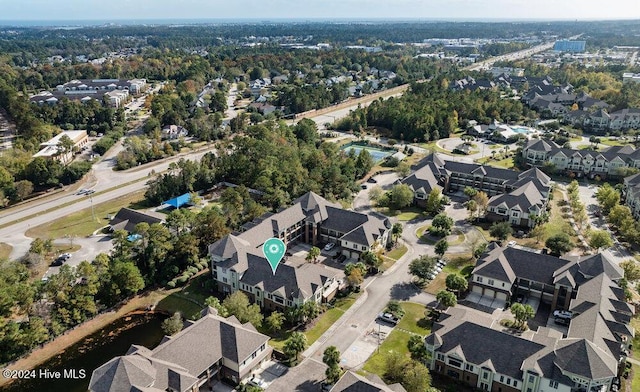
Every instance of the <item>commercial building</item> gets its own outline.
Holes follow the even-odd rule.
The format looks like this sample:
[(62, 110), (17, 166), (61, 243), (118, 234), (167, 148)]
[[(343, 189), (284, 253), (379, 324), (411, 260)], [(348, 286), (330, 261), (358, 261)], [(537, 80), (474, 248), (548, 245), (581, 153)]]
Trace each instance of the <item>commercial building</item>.
[(555, 42), (553, 49), (555, 51), (578, 53), (584, 52), (586, 47), (586, 41), (577, 41), (561, 40)]
[(110, 106), (119, 107), (125, 103), (130, 94), (137, 94), (141, 93), (146, 85), (146, 79), (140, 79), (123, 80), (117, 79), (83, 79), (81, 80), (75, 80), (59, 85), (53, 91), (44, 91), (30, 97), (30, 102), (41, 105), (46, 104), (54, 105), (64, 98), (77, 101), (86, 102), (90, 101), (94, 99), (102, 102), (107, 101)]
[(293, 202), (291, 206), (275, 214), (268, 213), (258, 219), (243, 226), (243, 231), (230, 234), (209, 246), (209, 253), (212, 263), (212, 272), (219, 291), (229, 293), (241, 290), (254, 302), (267, 309), (283, 309), (287, 307), (299, 306), (308, 301), (322, 302), (331, 299), (337, 291), (343, 274), (342, 270), (308, 262), (291, 255), (281, 262), (274, 274), (262, 252), (262, 245), (268, 238), (275, 237), (281, 239), (289, 248), (297, 243), (316, 245), (331, 242), (336, 244), (332, 251), (356, 260), (364, 251), (374, 251), (387, 245), (391, 240), (390, 231), (391, 225), (388, 219), (346, 210), (310, 191)]
[(142, 346), (132, 345), (125, 355), (116, 357), (93, 371), (89, 384), (89, 392), (135, 391), (156, 392), (170, 391), (179, 392), (198, 392), (201, 387), (211, 387), (214, 382), (223, 378), (237, 384), (249, 375), (263, 363), (271, 358), (272, 348), (268, 345), (269, 337), (260, 333), (249, 323), (242, 324), (233, 316), (226, 318), (220, 317), (215, 309), (208, 308), (203, 311), (201, 318), (196, 321), (188, 321), (188, 326), (176, 335), (165, 337), (161, 344), (152, 350)]
[[(74, 151), (80, 151), (89, 141), (86, 130), (75, 130), (71, 131), (63, 131), (44, 143), (40, 143), (40, 150), (32, 157), (44, 157), (50, 159), (55, 159), (64, 162), (68, 162), (72, 159)], [(65, 135), (73, 142), (73, 146), (71, 150), (65, 151), (61, 144), (60, 145), (61, 140)]]
[(623, 370), (634, 331), (628, 324), (635, 309), (624, 300), (624, 292), (617, 284), (622, 277), (622, 270), (601, 254), (582, 258), (563, 259), (512, 248), (499, 248), (494, 245), (478, 262), (472, 276), (472, 290), (475, 295), (481, 288), (486, 296), (505, 291), (508, 296), (517, 292), (536, 297), (541, 301), (551, 301), (552, 308), (571, 309), (572, 317), (566, 334), (543, 325), (536, 330), (515, 334), (504, 329), (498, 321), (478, 311), (459, 308), (449, 308), (433, 326), (431, 334), (425, 338), (425, 346), (431, 354), (430, 370), (481, 390), (499, 392), (526, 391), (531, 392), (576, 391), (601, 392), (610, 391), (613, 383)]

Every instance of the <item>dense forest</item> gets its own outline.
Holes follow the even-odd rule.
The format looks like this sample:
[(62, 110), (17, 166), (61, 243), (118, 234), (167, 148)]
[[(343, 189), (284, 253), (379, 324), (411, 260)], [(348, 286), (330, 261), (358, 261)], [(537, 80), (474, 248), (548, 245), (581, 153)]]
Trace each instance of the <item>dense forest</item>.
[(367, 107), (353, 111), (350, 116), (334, 124), (338, 129), (358, 131), (369, 126), (381, 127), (389, 131), (392, 138), (409, 142), (428, 142), (447, 137), (459, 127), (465, 127), (470, 119), (488, 125), (493, 119), (504, 122), (520, 121), (533, 113), (519, 101), (502, 99), (499, 92), (489, 90), (457, 91), (448, 88), (449, 80), (443, 76), (424, 83), (413, 83), (410, 90), (401, 97), (375, 101)]

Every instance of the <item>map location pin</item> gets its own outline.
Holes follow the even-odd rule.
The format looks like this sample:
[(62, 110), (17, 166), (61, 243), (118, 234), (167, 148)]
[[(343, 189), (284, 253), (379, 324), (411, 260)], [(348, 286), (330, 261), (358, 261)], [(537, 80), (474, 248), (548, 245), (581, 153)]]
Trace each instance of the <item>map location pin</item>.
[(274, 276), (278, 265), (282, 259), (285, 253), (286, 247), (283, 241), (277, 238), (270, 238), (264, 242), (262, 249), (265, 257), (266, 257), (271, 267)]

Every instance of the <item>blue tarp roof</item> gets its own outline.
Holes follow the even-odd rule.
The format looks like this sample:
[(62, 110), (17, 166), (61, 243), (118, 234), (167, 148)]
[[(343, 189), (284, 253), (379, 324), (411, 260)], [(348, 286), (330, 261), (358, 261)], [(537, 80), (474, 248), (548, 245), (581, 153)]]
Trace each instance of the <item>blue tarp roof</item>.
[(187, 193), (171, 199), (167, 201), (163, 202), (163, 204), (167, 204), (175, 208), (179, 208), (186, 204), (190, 203), (190, 195), (191, 194)]

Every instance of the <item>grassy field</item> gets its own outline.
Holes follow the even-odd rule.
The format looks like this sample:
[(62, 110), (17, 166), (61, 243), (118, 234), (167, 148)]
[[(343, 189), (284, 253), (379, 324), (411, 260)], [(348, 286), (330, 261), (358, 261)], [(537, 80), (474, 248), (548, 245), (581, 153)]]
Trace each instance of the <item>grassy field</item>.
[(382, 255), (383, 263), (381, 268), (384, 272), (391, 267), (395, 262), (405, 254), (408, 250), (407, 246), (402, 245), (402, 246), (392, 250), (385, 255)]
[(405, 315), (397, 326), (383, 342), (380, 346), (379, 351), (375, 353), (368, 359), (363, 368), (364, 373), (373, 373), (382, 377), (386, 370), (386, 358), (388, 353), (392, 352), (396, 352), (409, 357), (407, 344), (412, 334), (399, 330), (401, 329), (413, 332), (423, 336), (428, 335), (431, 331), (431, 326), (424, 318), (425, 307), (419, 304), (404, 302), (401, 305), (405, 311)]
[(425, 336), (429, 334), (431, 329), (431, 321), (425, 318), (425, 313), (426, 309), (424, 305), (410, 302), (404, 302), (400, 304), (405, 312), (405, 314), (398, 325), (398, 328), (402, 329), (421, 335)]
[(494, 160), (493, 158), (489, 157), (485, 157), (476, 160), (477, 163), (484, 164), (486, 165), (500, 168), (511, 169), (515, 166), (513, 159), (513, 157), (509, 157), (504, 159)]
[(569, 234), (575, 242), (576, 234), (573, 228), (566, 218), (563, 215), (562, 208), (560, 205), (564, 200), (562, 192), (558, 190), (554, 190), (553, 195), (553, 199), (551, 202), (552, 206), (549, 220), (545, 225), (545, 236), (544, 240), (562, 232)]
[(172, 293), (161, 300), (157, 305), (157, 309), (169, 313), (181, 312), (185, 318), (192, 318), (200, 312), (205, 307), (204, 303), (206, 299), (213, 294), (206, 289), (203, 285), (206, 281), (210, 281), (211, 277), (209, 270), (205, 269), (200, 275), (190, 281), (188, 285)]
[(428, 284), (424, 289), (427, 292), (435, 295), (440, 291), (446, 289), (446, 278), (449, 274), (458, 273), (466, 277), (470, 274), (475, 264), (470, 254), (462, 254), (460, 255), (451, 255), (448, 257), (450, 261), (448, 263), (439, 274), (437, 274), (435, 279)]
[(8, 259), (13, 249), (14, 248), (10, 245), (6, 243), (0, 242), (0, 259)]
[(423, 216), (424, 212), (422, 209), (415, 207), (408, 207), (401, 210), (394, 210), (384, 207), (386, 208), (379, 209), (381, 213), (387, 216), (391, 216), (395, 217), (400, 221), (408, 221), (416, 219)]
[[(66, 235), (79, 236), (88, 236), (96, 230), (107, 225), (109, 221), (107, 215), (115, 215), (121, 208), (129, 206), (140, 207), (139, 203), (144, 199), (144, 192), (140, 191), (102, 203), (94, 205), (93, 212), (91, 208), (84, 209), (54, 221), (31, 228), (24, 235), (33, 238), (51, 238), (55, 239), (62, 238)], [(95, 214), (95, 220), (92, 218)]]
[(401, 246), (392, 250), (385, 255), (387, 257), (392, 259), (397, 260), (401, 257), (407, 252), (408, 248), (404, 245)]
[[(336, 300), (335, 306), (322, 314), (308, 330), (304, 331), (309, 346), (312, 344), (352, 306), (360, 294), (352, 294), (347, 297)], [(285, 342), (291, 334), (291, 331), (287, 331), (276, 336), (273, 336), (269, 343), (273, 348), (281, 351)], [(264, 328), (260, 328), (260, 332), (270, 335)]]

